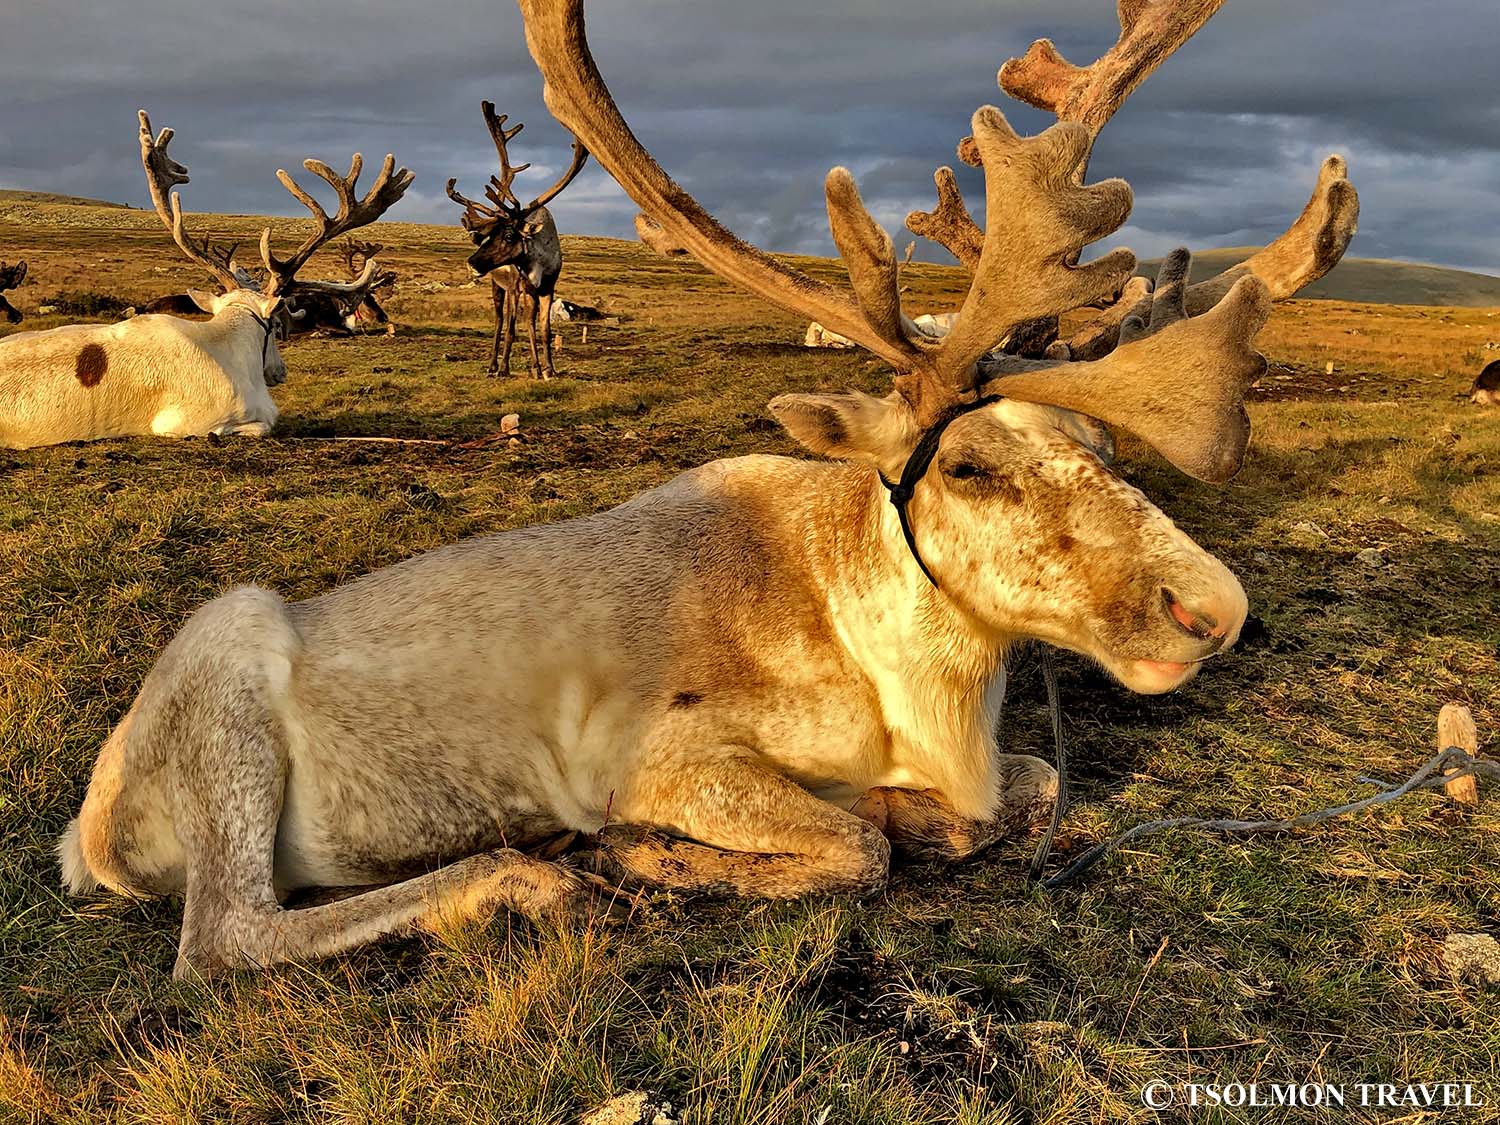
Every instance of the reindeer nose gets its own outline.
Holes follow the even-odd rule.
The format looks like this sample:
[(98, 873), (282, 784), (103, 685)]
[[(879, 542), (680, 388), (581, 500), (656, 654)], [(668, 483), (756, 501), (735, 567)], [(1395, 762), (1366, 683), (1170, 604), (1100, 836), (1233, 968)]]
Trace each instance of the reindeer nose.
[(1217, 615), (1200, 609), (1192, 609), (1185, 605), (1169, 588), (1163, 587), (1162, 594), (1164, 603), (1171, 617), (1189, 634), (1201, 640), (1224, 637), (1228, 631), (1227, 625), (1221, 624)]

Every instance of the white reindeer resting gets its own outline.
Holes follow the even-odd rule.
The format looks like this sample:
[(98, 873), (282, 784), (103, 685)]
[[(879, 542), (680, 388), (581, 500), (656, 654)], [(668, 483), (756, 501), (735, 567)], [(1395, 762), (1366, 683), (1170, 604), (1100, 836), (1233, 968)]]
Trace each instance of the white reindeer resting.
[(0, 447), (23, 448), (80, 440), (147, 434), (170, 437), (234, 433), (260, 437), (271, 430), (279, 413), (266, 388), (282, 383), (287, 371), (273, 339), (280, 300), (240, 289), (220, 296), (193, 290), (190, 294), (213, 319), (200, 323), (166, 315), (147, 315), (110, 325), (71, 325), (46, 331), (17, 333), (0, 341)]
[[(1078, 183), (1092, 134), (1069, 120), (1023, 139), (991, 108), (973, 117), (990, 200), (982, 261), (956, 327), (938, 343), (906, 330), (896, 296), (894, 252), (841, 169), (828, 177), (829, 215), (854, 291), (816, 282), (733, 238), (668, 177), (630, 133), (597, 73), (584, 36), (581, 0), (520, 0), (530, 48), (545, 78), (548, 106), (668, 235), (722, 277), (853, 338), (897, 369), (894, 394), (784, 394), (770, 408), (795, 437), (833, 463), (757, 455), (710, 463), (597, 516), (449, 545), (295, 605), (264, 589), (235, 589), (197, 612), (165, 650), (101, 752), (81, 811), (60, 844), (65, 881), (77, 893), (102, 884), (126, 895), (185, 894), (178, 974), (329, 954), (448, 915), (512, 909), (537, 917), (590, 913), (603, 889), (592, 877), (525, 853), (568, 829), (596, 833), (597, 860), (612, 877), (655, 885), (775, 896), (878, 890), (893, 847), (958, 859), (1032, 823), (1056, 790), (1050, 766), (996, 746), (1007, 649), (1030, 637), (1090, 655), (1133, 691), (1168, 692), (1233, 643), (1248, 609), (1237, 579), (1100, 459), (1104, 420), (1133, 429), (1185, 471), (1218, 482), (1237, 471), (1249, 436), (1240, 396), (1265, 365), (1250, 344), (1270, 309), (1266, 283), (1246, 275), (1200, 316), (1185, 315), (1187, 254), (1169, 257), (1146, 317), (1125, 320), (1116, 349), (1097, 362), (978, 361), (1013, 324), (1092, 303), (1120, 289), (1135, 263), (1127, 250), (1075, 267), (1079, 250), (1123, 223), (1131, 198), (1123, 182)], [(1125, 32), (1111, 56), (1141, 50), (1154, 66), (1210, 14), (1162, 0), (1163, 20)], [(296, 888), (372, 886), (337, 902), (288, 910), (282, 899)]]
[(286, 368), (275, 341), (289, 291), (347, 295), (363, 290), (377, 275), (378, 263), (370, 259), (362, 276), (349, 283), (298, 281), (295, 273), (325, 242), (373, 221), (403, 195), (413, 176), (387, 156), (379, 177), (362, 200), (353, 195), (362, 160), (356, 153), (348, 176), (340, 176), (320, 161), (308, 160), (304, 165), (334, 187), (341, 203), (332, 218), (282, 170), (277, 177), (314, 215), (318, 228), (285, 262), (271, 254), (269, 229), (262, 235), (261, 250), (269, 279), (262, 292), (246, 287), (248, 276), (232, 262), (233, 248), (194, 240), (187, 232), (175, 185), (188, 182), (187, 168), (167, 155), (173, 131), (166, 127), (154, 138), (148, 115), (140, 110), (140, 151), (155, 209), (184, 255), (213, 274), (226, 290), (221, 296), (190, 289), (189, 296), (213, 319), (197, 323), (169, 315), (145, 314), (112, 325), (72, 325), (46, 331), (17, 333), (0, 340), (0, 446), (19, 448), (132, 435), (176, 437), (213, 434), (266, 435), (279, 416), (267, 388), (285, 381)]

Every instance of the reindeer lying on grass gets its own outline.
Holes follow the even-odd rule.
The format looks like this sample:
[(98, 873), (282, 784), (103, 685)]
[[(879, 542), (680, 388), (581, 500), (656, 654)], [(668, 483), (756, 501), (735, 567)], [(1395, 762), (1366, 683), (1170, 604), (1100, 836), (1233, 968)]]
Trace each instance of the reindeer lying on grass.
[(1500, 359), (1486, 365), (1475, 379), (1470, 392), (1470, 399), (1474, 404), (1495, 406), (1500, 404)]
[[(543, 379), (555, 375), (552, 344), (551, 311), (563, 263), (562, 248), (554, 220), (546, 205), (570, 184), (586, 164), (588, 151), (575, 140), (570, 165), (551, 187), (523, 207), (511, 186), (516, 176), (531, 165), (511, 166), (508, 157), (508, 144), (525, 126), (520, 123), (506, 129), (507, 115), (496, 115), (493, 103), (484, 100), (481, 109), (499, 158), (501, 173), (486, 186), (487, 206), (457, 192), (455, 178), (446, 184), (447, 195), (465, 208), (461, 222), (477, 248), (467, 261), (475, 277), (490, 276), (496, 323), (487, 374), (508, 378), (517, 312), (524, 303), (529, 315), (530, 373)], [(538, 355), (539, 322), (543, 340), (542, 359)]]
[[(347, 282), (294, 282), (281, 326), (287, 335), (319, 334), (350, 337), (365, 324), (384, 325), (390, 335), (394, 330), (374, 291), (394, 283), (395, 275), (390, 270), (366, 271), (383, 246), (350, 240), (340, 248), (351, 280)], [(182, 317), (195, 317), (206, 311), (192, 292), (166, 294), (124, 314), (128, 318), (141, 314), (164, 314)], [(239, 288), (260, 293), (263, 283), (230, 259), (229, 268)], [(230, 247), (231, 256), (237, 247)]]
[(0, 260), (0, 312), (10, 324), (20, 324), (23, 318), (21, 313), (8, 302), (4, 295), (6, 291), (18, 288), (25, 279), (27, 272), (27, 263), (23, 260), (10, 265)]
[[(279, 416), (267, 389), (285, 380), (286, 369), (274, 339), (286, 297), (294, 285), (304, 292), (351, 292), (351, 285), (296, 280), (296, 273), (324, 243), (373, 222), (403, 195), (413, 175), (388, 155), (380, 174), (362, 200), (354, 194), (362, 163), (357, 153), (345, 177), (313, 158), (304, 166), (335, 188), (341, 205), (333, 218), (284, 171), (277, 171), (283, 186), (312, 211), (318, 227), (286, 261), (272, 254), (269, 228), (260, 241), (268, 280), (263, 291), (251, 288), (232, 262), (233, 248), (194, 240), (186, 230), (176, 186), (188, 182), (187, 169), (167, 154), (173, 131), (165, 128), (154, 139), (148, 115), (140, 110), (140, 149), (154, 208), (184, 254), (218, 278), (225, 290), (221, 296), (194, 290), (188, 295), (212, 319), (196, 322), (165, 315), (143, 315), (112, 325), (73, 325), (42, 332), (19, 333), (0, 341), (0, 446), (25, 447), (130, 435), (183, 436), (213, 434), (265, 435)], [(376, 277), (378, 264), (370, 259), (354, 290)]]
[[(1123, 319), (1116, 348), (1095, 362), (979, 361), (1013, 325), (1091, 303), (1122, 289), (1135, 261), (1124, 249), (1076, 266), (1080, 251), (1124, 222), (1132, 196), (1121, 180), (1082, 184), (1091, 130), (1069, 119), (1024, 139), (991, 107), (974, 115), (974, 146), (985, 167), (988, 226), (959, 323), (939, 342), (908, 329), (898, 304), (894, 252), (841, 168), (827, 178), (830, 221), (854, 292), (815, 281), (735, 239), (664, 174), (622, 120), (588, 52), (580, 0), (521, 0), (529, 46), (546, 80), (546, 102), (642, 208), (710, 269), (783, 307), (847, 334), (896, 368), (894, 394), (783, 394), (770, 407), (793, 436), (834, 463), (758, 455), (713, 462), (596, 516), (471, 540), (412, 559), (297, 605), (259, 588), (235, 589), (197, 612), (167, 648), (102, 750), (81, 812), (59, 845), (69, 888), (186, 896), (177, 975), (330, 954), (443, 917), (512, 909), (536, 918), (589, 914), (605, 885), (525, 851), (566, 830), (597, 832), (598, 861), (612, 877), (668, 887), (776, 896), (879, 890), (893, 847), (957, 860), (1029, 825), (1054, 797), (1055, 773), (1035, 757), (1000, 752), (995, 736), (1008, 648), (1030, 637), (1092, 656), (1132, 691), (1169, 692), (1234, 643), (1248, 608), (1236, 577), (1105, 465), (1103, 420), (1133, 429), (1187, 473), (1217, 483), (1237, 472), (1249, 437), (1241, 394), (1265, 367), (1251, 343), (1270, 310), (1268, 283), (1247, 273), (1199, 316), (1187, 316), (1186, 252), (1168, 257), (1146, 316)], [(1122, 56), (1138, 57), (1137, 80), (1188, 36), (1217, 5), (1161, 2), (1071, 86), (1087, 95)], [(295, 888), (383, 885), (331, 904), (288, 910), (279, 904)]]

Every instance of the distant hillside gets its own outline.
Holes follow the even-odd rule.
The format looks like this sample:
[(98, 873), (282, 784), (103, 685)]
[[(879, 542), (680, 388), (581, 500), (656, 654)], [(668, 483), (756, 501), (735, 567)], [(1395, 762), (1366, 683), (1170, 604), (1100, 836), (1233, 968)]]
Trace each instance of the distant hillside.
[(45, 192), (10, 189), (0, 189), (0, 203), (34, 203), (126, 209), (128, 205), (88, 198)]
[[(1383, 259), (1344, 258), (1334, 270), (1298, 295), (1303, 298), (1366, 303), (1476, 307), (1500, 306), (1500, 277), (1465, 271)], [(1244, 260), (1256, 251), (1256, 247), (1235, 247), (1196, 252), (1192, 264), (1192, 281), (1203, 280)], [(1137, 272), (1154, 277), (1159, 260), (1142, 262)]]

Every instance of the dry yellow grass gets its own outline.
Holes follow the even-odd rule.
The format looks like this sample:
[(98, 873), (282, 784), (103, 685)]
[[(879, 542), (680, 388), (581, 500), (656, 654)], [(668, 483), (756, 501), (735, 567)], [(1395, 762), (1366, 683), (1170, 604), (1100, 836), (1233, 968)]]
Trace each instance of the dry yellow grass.
[[(229, 583), (256, 581), (298, 598), (458, 537), (597, 510), (717, 455), (794, 450), (764, 414), (764, 402), (784, 389), (886, 385), (883, 370), (858, 352), (809, 354), (796, 345), (804, 328), (687, 264), (603, 239), (569, 239), (562, 294), (620, 315), (617, 327), (564, 328), (557, 381), (487, 380), (488, 290), (465, 287), (461, 231), (382, 224), (401, 286), (390, 304), (400, 335), (291, 344), (279, 431), (262, 442), (123, 441), (0, 455), (0, 1121), (560, 1122), (624, 1089), (662, 1089), (701, 1122), (978, 1123), (1148, 1121), (1138, 1093), (1143, 1080), (1478, 1081), (1499, 1104), (1500, 996), (1448, 979), (1434, 953), (1446, 933), (1493, 929), (1500, 914), (1500, 823), (1493, 793), (1465, 813), (1433, 795), (1286, 838), (1228, 842), (1181, 835), (1149, 839), (1114, 858), (1078, 890), (1048, 897), (1022, 884), (1022, 842), (959, 870), (904, 868), (877, 902), (723, 903), (660, 898), (622, 933), (549, 936), (505, 919), (201, 988), (170, 982), (178, 906), (61, 897), (50, 844), (79, 801), (94, 752), (163, 644), (192, 609)], [(1174, 697), (1130, 698), (1076, 659), (1063, 662), (1079, 798), (1058, 843), (1065, 854), (1140, 820), (1168, 814), (1282, 815), (1362, 793), (1358, 775), (1403, 776), (1429, 753), (1439, 706), (1466, 701), (1492, 754), (1500, 721), (1500, 419), (1461, 400), (1486, 343), (1500, 337), (1495, 312), (1294, 302), (1278, 308), (1262, 341), (1274, 364), (1250, 405), (1256, 434), (1244, 473), (1225, 490), (1185, 481), (1127, 441), (1121, 469), (1242, 576), (1259, 623), (1236, 652)], [(0, 207), (0, 255), (33, 260), (20, 308), (61, 290), (94, 290), (135, 301), (199, 281), (148, 214), (30, 204)], [(521, 411), (526, 443), (504, 447), (349, 445), (307, 440), (335, 433), (467, 438), (493, 432), (507, 411)], [(1048, 744), (1040, 689), (1024, 668), (1007, 712), (1007, 736), (1026, 750)], [(955, 270), (914, 267), (915, 308), (950, 308), (963, 282)], [(214, 220), (216, 229), (250, 239), (259, 219)], [(1296, 1120), (1390, 1120), (1353, 1111)], [(1355, 560), (1369, 546), (1384, 553), (1380, 568)]]

